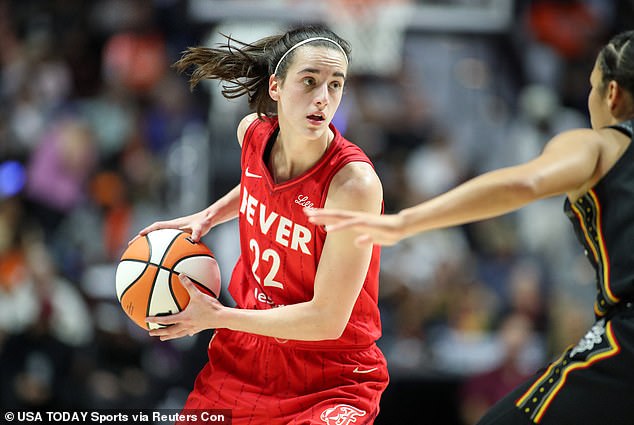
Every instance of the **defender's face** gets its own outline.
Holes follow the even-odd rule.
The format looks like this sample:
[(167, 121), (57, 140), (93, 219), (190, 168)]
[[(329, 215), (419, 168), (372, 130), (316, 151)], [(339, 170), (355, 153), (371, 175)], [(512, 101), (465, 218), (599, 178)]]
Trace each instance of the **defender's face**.
[(588, 96), (588, 107), (592, 128), (595, 130), (610, 124), (611, 120), (611, 116), (607, 96), (607, 87), (602, 82), (602, 72), (596, 61), (590, 77), (591, 90)]

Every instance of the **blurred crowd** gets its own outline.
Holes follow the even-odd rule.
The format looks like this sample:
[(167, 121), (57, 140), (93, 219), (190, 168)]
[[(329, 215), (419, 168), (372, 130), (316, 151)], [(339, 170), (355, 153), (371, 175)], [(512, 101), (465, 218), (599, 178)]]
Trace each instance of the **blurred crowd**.
[[(213, 84), (189, 91), (186, 79), (169, 68), (185, 47), (211, 41), (226, 22), (196, 22), (188, 13), (187, 0), (0, 1), (0, 408), (74, 408), (179, 407), (206, 359), (206, 348), (211, 331), (170, 343), (154, 340), (125, 317), (116, 299), (113, 283), (117, 260), (134, 234), (148, 223), (201, 209), (239, 182), (239, 148), (235, 142), (235, 126), (247, 105), (220, 99)], [(584, 0), (550, 1), (516, 1), (511, 26), (500, 34), (445, 33), (400, 25), (376, 25), (374, 37), (391, 41), (360, 50), (357, 63), (367, 65), (353, 71), (336, 122), (342, 133), (369, 153), (384, 184), (386, 212), (393, 212), (439, 193), (476, 174), (495, 167), (517, 163), (537, 155), (549, 137), (566, 128), (589, 126), (586, 108), (589, 75), (597, 48), (616, 32), (632, 26), (633, 3)], [(592, 321), (593, 274), (562, 213), (563, 198), (542, 201), (507, 216), (452, 229), (425, 233), (383, 250), (380, 305), (385, 335), (379, 342), (388, 359), (394, 387), (402, 378), (452, 382), (456, 425), (473, 423), (495, 400), (581, 336)], [(226, 281), (238, 254), (235, 223), (227, 223), (204, 238), (216, 253)], [(420, 3), (451, 4), (463, 2), (370, 2), (379, 9)], [(385, 424), (392, 413), (387, 406), (382, 413)], [(400, 60), (382, 63), (388, 53)], [(225, 290), (221, 300), (232, 303)], [(378, 61), (366, 55), (378, 52)]]

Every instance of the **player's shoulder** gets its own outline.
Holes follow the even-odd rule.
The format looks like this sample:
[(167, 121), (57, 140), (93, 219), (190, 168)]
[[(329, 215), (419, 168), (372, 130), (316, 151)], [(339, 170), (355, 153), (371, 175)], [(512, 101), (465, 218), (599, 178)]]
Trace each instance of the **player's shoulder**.
[(586, 128), (579, 128), (577, 129), (571, 129), (563, 131), (554, 136), (546, 145), (545, 151), (555, 151), (577, 153), (586, 153), (598, 156), (605, 146), (614, 140), (615, 136), (620, 137), (621, 135), (618, 131), (611, 128), (592, 129)]
[(343, 166), (335, 175), (331, 181), (327, 203), (328, 207), (361, 210), (375, 211), (377, 206), (381, 204), (382, 198), (383, 190), (380, 180), (373, 167), (368, 162), (354, 161)]
[(577, 128), (573, 129), (569, 129), (561, 132), (552, 138), (558, 140), (570, 143), (600, 143), (606, 138), (606, 134), (610, 133), (615, 130), (603, 128), (598, 130), (587, 128)]
[(251, 113), (242, 118), (237, 128), (237, 135), (238, 143), (242, 146), (245, 134), (247, 130), (252, 124), (256, 120), (260, 119), (257, 113)]

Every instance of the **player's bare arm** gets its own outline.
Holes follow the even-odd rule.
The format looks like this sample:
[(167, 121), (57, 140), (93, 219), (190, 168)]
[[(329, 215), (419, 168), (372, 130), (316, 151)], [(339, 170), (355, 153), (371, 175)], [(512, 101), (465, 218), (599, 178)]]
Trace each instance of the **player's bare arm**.
[(357, 212), (324, 209), (306, 212), (314, 223), (326, 225), (329, 232), (345, 229), (351, 229), (362, 234), (357, 243), (393, 244), (418, 232), (451, 226), (495, 217), (517, 209), (537, 199), (564, 193), (575, 194), (597, 179), (599, 161), (601, 153), (601, 136), (594, 130), (572, 130), (555, 137), (549, 142), (541, 155), (530, 162), (486, 173), (468, 181), (446, 193), (396, 214), (378, 217)]

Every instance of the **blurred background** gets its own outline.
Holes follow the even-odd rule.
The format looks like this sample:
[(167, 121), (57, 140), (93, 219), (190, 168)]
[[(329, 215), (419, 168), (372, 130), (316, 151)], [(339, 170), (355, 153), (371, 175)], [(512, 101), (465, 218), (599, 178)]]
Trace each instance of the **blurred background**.
[[(352, 73), (335, 123), (346, 137), (362, 147), (372, 159), (385, 187), (385, 212), (394, 212), (441, 192), (477, 174), (535, 157), (552, 134), (568, 128), (589, 126), (586, 104), (589, 74), (598, 48), (616, 32), (634, 27), (634, 1), (571, 0), (561, 1), (495, 0), (275, 0), (269, 1), (211, 0), (0, 0), (0, 408), (180, 408), (205, 360), (210, 332), (172, 342), (155, 341), (125, 316), (115, 297), (114, 275), (118, 258), (136, 232), (151, 222), (200, 211), (239, 182), (239, 148), (235, 139), (235, 126), (247, 111), (245, 98), (230, 102), (220, 96), (217, 82), (201, 85), (190, 94), (185, 78), (169, 68), (187, 46), (222, 42), (219, 31), (247, 42), (301, 23), (325, 23), (353, 44)], [(493, 402), (583, 335), (592, 321), (593, 275), (562, 211), (563, 197), (539, 202), (501, 218), (417, 236), (383, 250), (380, 305), (385, 335), (379, 342), (389, 361), (391, 379), (377, 424), (422, 423), (472, 425)], [(225, 223), (203, 238), (219, 258), (225, 286), (238, 253), (236, 223)], [(221, 300), (232, 304), (225, 289)]]

